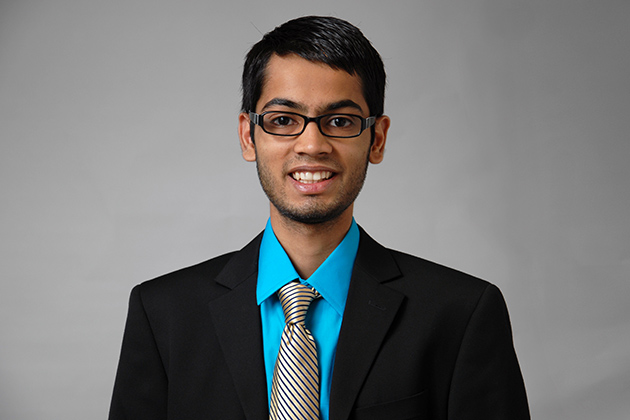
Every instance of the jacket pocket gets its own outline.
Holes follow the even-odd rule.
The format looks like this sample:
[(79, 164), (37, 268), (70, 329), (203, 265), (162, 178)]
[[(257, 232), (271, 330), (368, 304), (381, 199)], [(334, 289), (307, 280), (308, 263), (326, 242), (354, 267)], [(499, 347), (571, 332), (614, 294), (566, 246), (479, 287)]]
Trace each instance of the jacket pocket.
[(427, 396), (427, 392), (424, 391), (412, 396), (371, 406), (357, 408), (351, 413), (350, 420), (411, 420), (415, 419), (419, 420), (428, 418)]

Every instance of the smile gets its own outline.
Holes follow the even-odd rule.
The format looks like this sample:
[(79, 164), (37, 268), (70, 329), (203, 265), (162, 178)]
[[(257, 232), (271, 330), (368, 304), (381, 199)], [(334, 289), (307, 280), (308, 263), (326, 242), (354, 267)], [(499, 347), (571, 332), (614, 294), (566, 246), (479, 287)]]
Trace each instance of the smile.
[(301, 183), (314, 183), (329, 179), (333, 176), (333, 173), (329, 171), (319, 171), (315, 172), (294, 172), (290, 174), (292, 178)]

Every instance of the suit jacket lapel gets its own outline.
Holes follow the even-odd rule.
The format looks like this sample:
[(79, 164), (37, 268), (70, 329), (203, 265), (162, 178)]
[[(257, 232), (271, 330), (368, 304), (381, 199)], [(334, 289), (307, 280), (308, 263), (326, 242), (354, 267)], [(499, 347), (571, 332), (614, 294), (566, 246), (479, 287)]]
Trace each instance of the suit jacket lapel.
[(337, 348), (331, 388), (330, 413), (330, 420), (347, 419), (363, 383), (377, 354), (383, 340), (404, 298), (403, 294), (380, 283), (400, 276), (400, 271), (395, 261), (387, 250), (371, 238), (361, 228), (361, 237), (352, 277)]
[(213, 319), (219, 342), (224, 354), (247, 419), (260, 419), (268, 417), (268, 403), (262, 340), (262, 329), (259, 308), (256, 303), (256, 292), (258, 257), (261, 235), (259, 235), (228, 262), (215, 281), (231, 290), (208, 304)]

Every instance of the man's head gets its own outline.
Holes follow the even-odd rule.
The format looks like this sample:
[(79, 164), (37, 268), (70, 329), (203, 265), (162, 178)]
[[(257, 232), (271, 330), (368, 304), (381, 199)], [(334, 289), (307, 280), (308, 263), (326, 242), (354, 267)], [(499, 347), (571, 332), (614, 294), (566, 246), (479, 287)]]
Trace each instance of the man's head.
[(279, 218), (305, 224), (318, 224), (344, 221), (348, 227), (352, 217), (353, 204), (363, 185), (368, 164), (382, 161), (389, 120), (383, 113), (383, 104), (385, 76), (381, 58), (360, 31), (348, 23), (334, 18), (307, 17), (288, 22), (275, 29), (252, 48), (246, 59), (243, 80), (243, 111), (239, 116), (239, 136), (244, 159), (256, 163), (261, 184), (270, 201), (272, 223)]
[(384, 112), (385, 70), (379, 54), (358, 28), (343, 20), (332, 17), (307, 16), (286, 22), (265, 35), (261, 41), (254, 45), (247, 55), (242, 76), (242, 112), (254, 111), (264, 84), (267, 65), (272, 55), (285, 56), (294, 54), (307, 60), (325, 64), (335, 69), (343, 70), (350, 74), (356, 74), (362, 82), (363, 95), (368, 105), (370, 115), (380, 117)]

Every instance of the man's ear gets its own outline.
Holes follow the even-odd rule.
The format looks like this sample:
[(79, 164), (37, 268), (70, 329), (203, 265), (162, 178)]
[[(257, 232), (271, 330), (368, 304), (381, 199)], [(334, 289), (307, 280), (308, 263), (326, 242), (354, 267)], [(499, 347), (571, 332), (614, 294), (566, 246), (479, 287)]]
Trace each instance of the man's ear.
[(243, 157), (246, 161), (253, 162), (256, 160), (256, 151), (254, 142), (252, 136), (250, 119), (247, 113), (242, 112), (239, 115), (238, 133)]
[(383, 115), (376, 120), (374, 127), (375, 128), (374, 141), (370, 149), (369, 161), (373, 164), (379, 164), (383, 159), (385, 150), (385, 146), (387, 137), (387, 133), (391, 122), (389, 116)]

